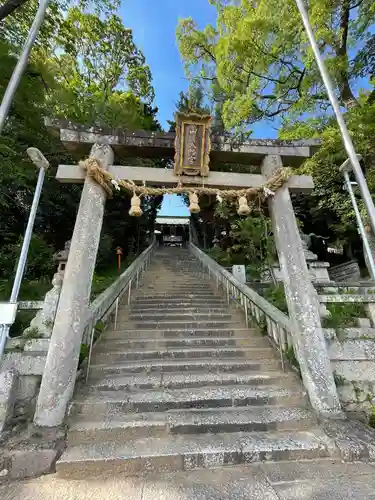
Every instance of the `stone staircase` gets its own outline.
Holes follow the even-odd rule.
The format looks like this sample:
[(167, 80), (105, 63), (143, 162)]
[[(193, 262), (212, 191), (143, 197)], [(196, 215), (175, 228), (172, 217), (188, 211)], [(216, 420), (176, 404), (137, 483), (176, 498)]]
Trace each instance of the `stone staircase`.
[(307, 396), (294, 372), (283, 373), (277, 353), (255, 328), (246, 328), (243, 313), (228, 303), (223, 295), (201, 270), (199, 262), (190, 255), (188, 250), (171, 248), (158, 251), (129, 306), (125, 303), (120, 306), (116, 331), (107, 329), (94, 349), (88, 384), (78, 386), (70, 411), (67, 449), (57, 463), (57, 473), (63, 477), (76, 477), (103, 472), (118, 472), (130, 475), (148, 472), (174, 471), (254, 462), (266, 460), (294, 460), (320, 458), (329, 456), (325, 435), (318, 428), (315, 417), (309, 406)]

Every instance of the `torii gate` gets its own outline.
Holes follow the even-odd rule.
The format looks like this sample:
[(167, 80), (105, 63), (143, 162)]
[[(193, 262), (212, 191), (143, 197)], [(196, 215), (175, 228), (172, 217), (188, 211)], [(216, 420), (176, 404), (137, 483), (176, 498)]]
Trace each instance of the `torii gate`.
[[(70, 251), (37, 404), (34, 420), (36, 425), (50, 427), (59, 426), (64, 420), (67, 406), (73, 394), (85, 317), (88, 307), (106, 200), (106, 191), (75, 165), (59, 165), (56, 177), (60, 182), (84, 183), (72, 239)], [(341, 410), (320, 319), (318, 298), (311, 282), (290, 196), (291, 192), (309, 192), (314, 187), (311, 176), (292, 176), (269, 200), (269, 205), (278, 257), (284, 278), (286, 296), (292, 327), (293, 343), (300, 366), (303, 380), (313, 406), (321, 414), (326, 416), (339, 415)], [(54, 133), (59, 133), (62, 141), (68, 149), (87, 154), (100, 161), (102, 166), (118, 179), (131, 180), (137, 183), (144, 181), (151, 185), (176, 186), (176, 179), (173, 170), (113, 165), (114, 155), (125, 158), (135, 152), (137, 156), (164, 156), (173, 158), (175, 135), (145, 132), (130, 134), (117, 130), (87, 129), (66, 123), (48, 121), (47, 124)], [(211, 157), (217, 160), (260, 166), (261, 174), (247, 174), (212, 172), (204, 179), (205, 186), (236, 188), (261, 187), (273, 173), (281, 168), (283, 164), (297, 166), (310, 156), (318, 145), (317, 141), (284, 141), (258, 140), (248, 141), (234, 149), (221, 137), (213, 138)], [(184, 184), (202, 185), (202, 177), (184, 176)]]

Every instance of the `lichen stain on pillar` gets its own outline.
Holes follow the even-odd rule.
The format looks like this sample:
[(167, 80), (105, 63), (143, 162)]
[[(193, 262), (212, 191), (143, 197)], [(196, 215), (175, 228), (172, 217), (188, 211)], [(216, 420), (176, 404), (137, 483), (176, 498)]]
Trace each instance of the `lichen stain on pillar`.
[[(73, 394), (80, 350), (81, 341), (88, 309), (91, 290), (91, 286), (99, 243), (106, 198), (106, 193), (92, 178), (86, 177), (82, 193), (73, 235), (58, 307), (40, 390), (34, 419), (34, 423), (39, 426), (53, 427), (62, 424), (64, 420), (67, 406)], [(92, 148), (90, 156), (100, 160), (103, 168), (108, 168), (113, 162), (114, 155), (112, 149), (107, 145), (99, 145), (95, 144)]]
[[(292, 328), (292, 336), (295, 353), (299, 363), (302, 377), (312, 405), (319, 414), (329, 417), (343, 417), (338, 395), (327, 350), (320, 318), (318, 295), (311, 282), (300, 236), (288, 188), (284, 186), (277, 191), (274, 197), (269, 199), (269, 205), (274, 231), (275, 239), (280, 265), (284, 278), (285, 291)], [(263, 175), (271, 176), (274, 171), (282, 167), (281, 157), (274, 155), (270, 155), (263, 160), (262, 171)]]

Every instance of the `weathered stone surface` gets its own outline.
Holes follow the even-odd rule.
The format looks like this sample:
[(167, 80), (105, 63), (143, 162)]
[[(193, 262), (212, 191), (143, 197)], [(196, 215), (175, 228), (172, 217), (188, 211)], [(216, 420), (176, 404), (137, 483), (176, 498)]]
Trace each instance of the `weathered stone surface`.
[(371, 322), (369, 318), (357, 318), (357, 326), (360, 328), (371, 328)]
[(360, 279), (360, 269), (357, 261), (349, 261), (351, 262), (346, 262), (330, 268), (329, 271), (330, 278), (334, 281), (339, 282), (341, 281), (346, 282), (358, 282)]
[(373, 466), (362, 463), (345, 463), (335, 460), (320, 460), (294, 463), (285, 463), (262, 464), (261, 468), (264, 472), (268, 480), (280, 499), (285, 500), (349, 500), (374, 499), (375, 470)]
[(351, 478), (349, 481), (347, 478), (333, 479), (328, 481), (322, 482), (318, 479), (305, 482), (303, 481), (296, 483), (277, 485), (272, 485), (280, 500), (300, 500), (304, 499), (309, 500), (375, 500), (374, 490), (375, 486), (375, 478), (371, 476), (370, 480), (366, 475), (366, 479), (361, 479)]
[(364, 381), (375, 382), (375, 365), (374, 361), (370, 360), (352, 360), (348, 359), (346, 360), (332, 361), (332, 365), (336, 374), (342, 376), (346, 380), (359, 382)]
[[(298, 481), (307, 481), (317, 479), (333, 479), (344, 476), (348, 478), (353, 478), (362, 475), (375, 475), (375, 469), (372, 465), (364, 463), (350, 463), (335, 459), (325, 459), (323, 460), (317, 460), (293, 462), (264, 463), (259, 466), (263, 470), (271, 484)], [(363, 478), (364, 482), (367, 479)]]
[[(109, 471), (111, 467), (118, 465), (124, 473), (130, 474), (136, 472), (132, 466), (132, 460), (137, 460), (138, 466), (137, 474), (150, 472), (163, 471), (165, 464), (164, 460), (168, 458), (168, 467), (169, 471), (187, 470), (245, 463), (258, 462), (263, 460), (304, 459), (328, 456), (328, 451), (324, 441), (310, 433), (300, 432), (262, 433), (238, 433), (171, 436), (167, 438), (148, 438), (131, 441), (125, 443), (109, 442), (95, 444), (71, 446), (63, 455), (56, 465), (59, 475), (66, 477), (79, 477), (82, 473), (81, 466), (84, 465), (87, 472), (97, 472), (99, 463), (103, 471)], [(149, 470), (147, 465), (149, 461), (152, 465)]]
[(56, 273), (53, 278), (52, 282), (53, 288), (46, 293), (43, 303), (42, 309), (39, 310), (36, 315), (31, 321), (29, 327), (24, 330), (23, 335), (27, 337), (30, 333), (36, 334), (41, 337), (49, 338), (51, 335), (62, 285), (63, 277), (58, 273)]
[(5, 362), (12, 363), (17, 370), (20, 375), (43, 375), (47, 354), (46, 352), (25, 352), (16, 352), (11, 352), (5, 353), (4, 358)]
[(49, 347), (49, 339), (44, 339), (40, 338), (36, 339), (29, 339), (22, 337), (12, 338), (8, 339), (5, 350), (9, 352), (14, 351), (30, 351), (39, 353), (42, 352), (47, 352)]
[(375, 461), (375, 430), (357, 421), (345, 420), (337, 420), (327, 419), (322, 422), (323, 429), (326, 434), (335, 444), (337, 450), (341, 458), (347, 461), (353, 461), (364, 460)]
[(251, 500), (279, 500), (274, 491), (267, 482), (265, 477), (257, 467), (250, 467), (246, 468), (242, 467), (237, 468), (229, 467), (228, 470), (224, 469), (217, 469), (214, 471), (195, 471), (176, 474), (167, 474), (155, 479), (145, 480), (142, 500)]
[(88, 479), (83, 476), (74, 480), (61, 479), (56, 476), (51, 475), (36, 479), (0, 486), (0, 495), (3, 500), (57, 500), (220, 500), (375, 500), (375, 468), (365, 464), (345, 464), (328, 460), (320, 460), (289, 464), (285, 462), (280, 464), (241, 466), (161, 474), (143, 478), (125, 478), (121, 475), (101, 474)]
[(375, 328), (358, 328), (354, 327), (352, 328), (340, 328), (336, 329), (332, 328), (325, 328), (324, 332), (326, 340), (335, 340), (339, 339), (341, 341), (348, 339), (364, 339), (368, 340), (373, 339), (375, 340)]
[[(68, 262), (65, 271), (64, 280), (49, 349), (36, 409), (35, 420), (36, 425), (53, 427), (62, 423), (64, 419), (67, 406), (73, 394), (80, 349), (81, 340), (88, 310), (92, 279), (100, 237), (106, 197), (105, 191), (91, 178), (87, 177), (83, 188), (80, 205), (74, 230)], [(94, 145), (91, 152), (91, 156), (99, 160), (104, 168), (113, 163), (113, 152), (109, 146)]]
[(0, 495), (3, 500), (16, 500), (20, 499), (25, 500), (142, 500), (143, 481), (132, 478), (123, 478), (120, 476), (99, 477), (87, 479), (83, 476), (77, 480), (68, 481), (63, 479), (59, 479), (56, 475), (49, 475), (40, 478), (26, 481), (19, 481), (0, 487)]
[(374, 360), (374, 371), (375, 369), (375, 340), (355, 339), (348, 339), (341, 341), (332, 341), (327, 343), (330, 359), (333, 361), (346, 360), (344, 361)]
[(57, 455), (57, 450), (51, 449), (33, 449), (29, 450), (20, 450), (12, 451), (9, 456), (10, 460), (10, 469), (9, 476), (13, 479), (20, 479), (37, 476), (50, 472), (52, 472), (52, 467)]
[[(273, 227), (280, 265), (283, 273), (286, 296), (291, 324), (294, 348), (298, 359), (303, 380), (313, 406), (318, 413), (335, 416), (341, 415), (341, 408), (326, 347), (320, 319), (318, 297), (316, 292), (311, 283), (300, 237), (289, 192), (286, 187), (281, 187), (269, 201)], [(282, 166), (281, 158), (277, 156), (269, 156), (264, 159), (262, 170), (264, 175), (270, 176)]]
[(17, 383), (17, 372), (14, 368), (4, 369), (5, 370), (0, 371), (0, 434), (4, 429), (9, 422), (12, 417), (15, 399), (15, 391)]

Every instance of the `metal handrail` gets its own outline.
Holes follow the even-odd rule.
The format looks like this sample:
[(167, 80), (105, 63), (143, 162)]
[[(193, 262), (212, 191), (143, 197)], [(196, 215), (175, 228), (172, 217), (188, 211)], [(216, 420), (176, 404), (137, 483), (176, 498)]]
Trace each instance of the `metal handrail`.
[(116, 329), (119, 302), (123, 296), (127, 293), (127, 302), (130, 303), (131, 299), (131, 294), (133, 286), (138, 287), (140, 279), (150, 263), (152, 252), (156, 246), (154, 241), (143, 253), (139, 255), (125, 271), (101, 294), (90, 304), (83, 335), (83, 343), (89, 343), (89, 353), (86, 370), (86, 382), (88, 378), (94, 340), (95, 326), (99, 321), (106, 322), (108, 318), (114, 314), (114, 325)]
[(279, 351), (283, 370), (284, 370), (284, 353), (289, 347), (293, 345), (291, 334), (291, 322), (287, 315), (282, 312), (251, 288), (245, 284), (241, 283), (230, 273), (192, 243), (190, 243), (190, 248), (193, 254), (207, 271), (210, 278), (216, 281), (217, 287), (222, 286), (226, 292), (228, 303), (233, 300), (244, 309), (247, 327), (249, 324), (249, 315), (253, 316), (259, 325), (265, 319), (265, 327), (268, 338)]

